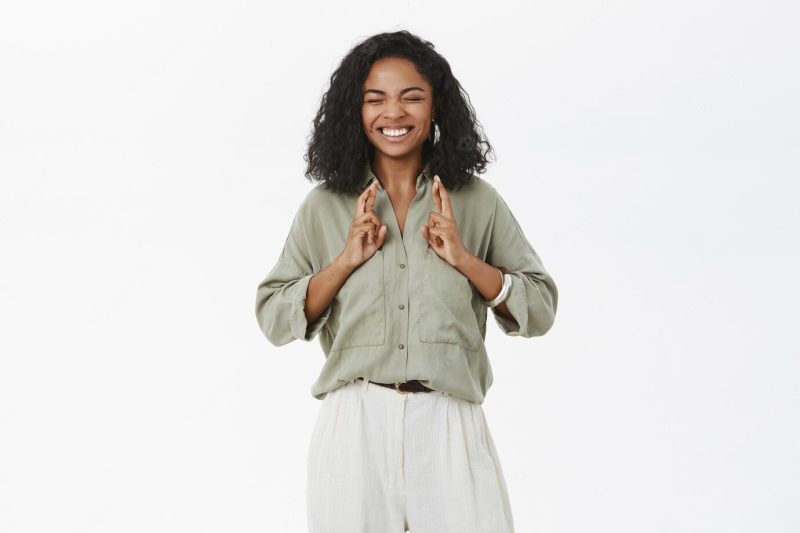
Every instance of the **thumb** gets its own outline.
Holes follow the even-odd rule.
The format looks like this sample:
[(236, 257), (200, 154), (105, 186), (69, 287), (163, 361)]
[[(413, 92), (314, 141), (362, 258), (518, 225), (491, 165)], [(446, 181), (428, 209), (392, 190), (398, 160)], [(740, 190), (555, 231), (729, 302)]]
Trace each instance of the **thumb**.
[(378, 231), (377, 238), (376, 244), (377, 242), (376, 248), (380, 248), (383, 244), (388, 230), (387, 226), (384, 224), (382, 224)]
[(430, 239), (429, 235), (428, 228), (427, 226), (422, 226), (421, 228), (421, 232), (424, 239), (430, 244)]

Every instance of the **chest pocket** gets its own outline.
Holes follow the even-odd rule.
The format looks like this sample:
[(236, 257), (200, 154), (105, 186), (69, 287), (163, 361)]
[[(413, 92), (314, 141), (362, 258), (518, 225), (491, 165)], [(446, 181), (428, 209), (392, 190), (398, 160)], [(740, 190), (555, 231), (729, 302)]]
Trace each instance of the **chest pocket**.
[(385, 319), (384, 253), (380, 248), (373, 256), (351, 273), (336, 295), (336, 316), (334, 322), (338, 324), (335, 338), (330, 351), (359, 346), (384, 345), (386, 328)]
[(421, 342), (434, 343), (448, 343), (460, 345), (468, 349), (477, 349), (482, 341), (479, 326), (472, 308), (473, 290), (468, 278), (438, 255), (432, 248), (428, 247), (424, 258), (422, 272), (425, 291), (420, 307), (418, 328)]

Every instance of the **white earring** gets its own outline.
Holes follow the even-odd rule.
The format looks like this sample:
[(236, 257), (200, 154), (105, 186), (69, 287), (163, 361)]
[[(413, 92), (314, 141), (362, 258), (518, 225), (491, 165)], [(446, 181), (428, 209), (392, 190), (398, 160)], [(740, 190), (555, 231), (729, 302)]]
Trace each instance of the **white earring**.
[(438, 126), (438, 125), (433, 119), (432, 121), (431, 134), (433, 135), (432, 142), (432, 144), (437, 144), (435, 143), (439, 142), (440, 136), (440, 132)]

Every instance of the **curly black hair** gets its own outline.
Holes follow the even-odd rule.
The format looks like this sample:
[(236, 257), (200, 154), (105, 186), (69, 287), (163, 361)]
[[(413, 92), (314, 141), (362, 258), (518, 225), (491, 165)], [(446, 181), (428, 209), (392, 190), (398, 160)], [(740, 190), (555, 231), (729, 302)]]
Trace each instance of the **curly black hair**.
[(467, 94), (454, 76), (448, 63), (434, 48), (433, 44), (405, 30), (373, 35), (351, 49), (331, 76), (329, 89), (322, 97), (320, 106), (315, 118), (309, 144), (304, 159), (307, 163), (306, 178), (310, 180), (315, 178), (324, 183), (326, 188), (340, 193), (359, 194), (364, 177), (363, 172), (367, 162), (372, 160), (374, 149), (363, 130), (361, 115), (363, 85), (374, 62), (385, 57), (405, 58), (414, 63), (418, 71), (432, 87), (436, 121), (440, 133), (438, 141), (433, 145), (429, 136), (422, 148), (423, 164), (429, 163), (432, 174), (438, 174), (447, 189), (457, 190), (470, 181), (472, 174), (484, 173), (488, 161), (487, 156), (494, 151), (485, 136)]

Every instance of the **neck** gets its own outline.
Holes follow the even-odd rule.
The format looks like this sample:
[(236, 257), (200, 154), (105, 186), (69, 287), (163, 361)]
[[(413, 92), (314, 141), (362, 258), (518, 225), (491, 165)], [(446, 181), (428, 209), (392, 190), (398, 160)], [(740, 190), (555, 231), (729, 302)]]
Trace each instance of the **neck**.
[(406, 159), (396, 159), (390, 158), (376, 154), (372, 161), (371, 166), (373, 172), (377, 177), (382, 187), (388, 191), (405, 191), (416, 188), (416, 179), (425, 167), (420, 154), (415, 157)]

